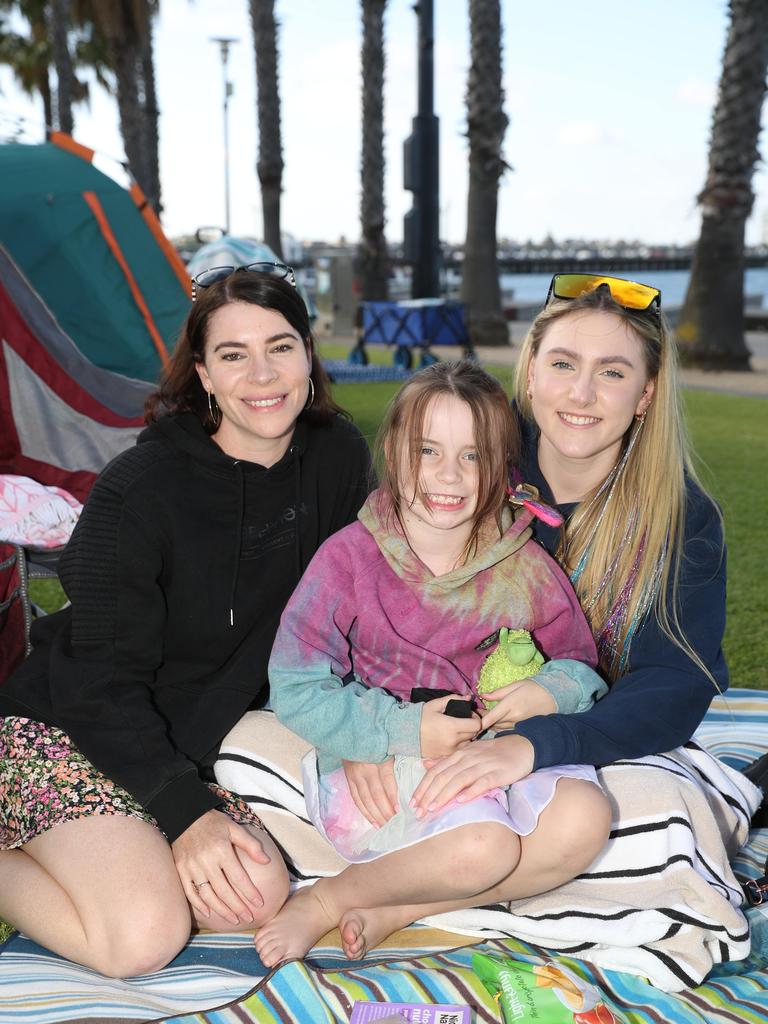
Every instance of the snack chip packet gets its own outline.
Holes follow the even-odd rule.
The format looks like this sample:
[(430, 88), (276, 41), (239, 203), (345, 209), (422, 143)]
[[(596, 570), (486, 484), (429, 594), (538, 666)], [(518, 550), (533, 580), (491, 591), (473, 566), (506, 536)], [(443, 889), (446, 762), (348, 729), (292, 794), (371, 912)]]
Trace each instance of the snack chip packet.
[(472, 954), (472, 967), (488, 991), (501, 1006), (504, 1024), (530, 1023), (541, 1024), (626, 1024), (625, 1020), (607, 1006), (599, 989), (579, 977), (575, 973), (559, 963), (551, 962), (539, 965), (481, 954)]

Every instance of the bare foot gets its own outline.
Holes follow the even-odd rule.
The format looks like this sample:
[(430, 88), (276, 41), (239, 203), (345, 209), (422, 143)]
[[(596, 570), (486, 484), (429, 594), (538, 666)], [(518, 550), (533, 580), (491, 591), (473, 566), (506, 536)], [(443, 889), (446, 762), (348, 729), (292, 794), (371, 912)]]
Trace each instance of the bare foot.
[(316, 890), (317, 884), (309, 888), (301, 889), (290, 898), (274, 918), (257, 930), (254, 941), (261, 960), (268, 967), (272, 967), (284, 960), (303, 957), (320, 937), (337, 925), (338, 918), (331, 913)]
[(393, 933), (413, 922), (414, 918), (413, 907), (393, 907), (353, 909), (343, 914), (338, 925), (340, 931), (343, 950), (348, 958), (354, 960), (360, 959)]

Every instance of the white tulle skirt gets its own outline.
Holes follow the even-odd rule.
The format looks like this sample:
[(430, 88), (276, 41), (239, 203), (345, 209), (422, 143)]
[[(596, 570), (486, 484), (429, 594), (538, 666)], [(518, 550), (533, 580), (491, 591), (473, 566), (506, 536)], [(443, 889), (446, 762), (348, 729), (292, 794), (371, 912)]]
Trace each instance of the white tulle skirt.
[(541, 769), (505, 789), (495, 789), (474, 800), (464, 803), (452, 802), (439, 810), (419, 818), (407, 804), (426, 771), (420, 757), (397, 755), (394, 759), (394, 771), (398, 792), (398, 809), (396, 814), (382, 827), (371, 826), (354, 803), (343, 768), (321, 776), (318, 772), (316, 754), (313, 748), (302, 759), (302, 770), (307, 811), (314, 825), (347, 861), (354, 863), (365, 862), (421, 842), (430, 837), (473, 823), (498, 822), (520, 835), (527, 835), (535, 829), (540, 815), (553, 798), (557, 781), (562, 778), (582, 779), (600, 786), (592, 766), (570, 765)]

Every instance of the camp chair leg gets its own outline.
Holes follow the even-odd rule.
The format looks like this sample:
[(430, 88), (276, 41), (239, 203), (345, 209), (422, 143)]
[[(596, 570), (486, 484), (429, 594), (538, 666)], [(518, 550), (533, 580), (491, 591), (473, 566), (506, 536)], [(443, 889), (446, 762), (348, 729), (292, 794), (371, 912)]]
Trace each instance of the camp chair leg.
[(361, 337), (351, 350), (347, 358), (348, 362), (353, 365), (365, 366), (369, 365), (369, 356)]
[(408, 345), (398, 344), (393, 355), (393, 364), (397, 367), (407, 370), (412, 369), (413, 358), (411, 349)]

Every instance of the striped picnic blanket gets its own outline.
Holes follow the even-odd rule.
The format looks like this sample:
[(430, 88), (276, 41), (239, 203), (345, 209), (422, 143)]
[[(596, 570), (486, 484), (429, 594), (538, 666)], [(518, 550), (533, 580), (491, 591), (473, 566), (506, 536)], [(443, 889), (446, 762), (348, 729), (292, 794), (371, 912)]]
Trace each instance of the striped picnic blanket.
[[(544, 951), (510, 938), (438, 953), (345, 968), (318, 966), (324, 962), (318, 957), (310, 962), (293, 961), (278, 969), (245, 998), (215, 1010), (173, 1017), (174, 1024), (277, 1024), (284, 1021), (299, 1024), (347, 1024), (355, 1000), (467, 1004), (472, 1007), (474, 1024), (497, 1024), (501, 1020), (498, 1007), (472, 971), (471, 958), (476, 951), (541, 965), (551, 958)], [(704, 985), (674, 994), (661, 991), (635, 975), (605, 971), (567, 957), (558, 957), (558, 963), (569, 968), (584, 980), (598, 987), (616, 1018), (631, 1024), (765, 1024), (768, 1020), (768, 974), (765, 957), (754, 956), (738, 964), (720, 965)]]
[[(185, 1024), (246, 1024), (250, 1022), (347, 1023), (352, 1003), (359, 998), (412, 1002), (468, 1003), (474, 1007), (476, 1024), (499, 1021), (497, 1010), (471, 970), (471, 953), (478, 950), (538, 963), (552, 958), (552, 952), (515, 938), (487, 939), (479, 945), (466, 946), (467, 938), (416, 925), (396, 935), (361, 962), (351, 965), (340, 952), (337, 932), (325, 937), (304, 962), (291, 962), (270, 973), (260, 964), (248, 935), (200, 935), (162, 972), (128, 981), (107, 979), (61, 960), (19, 935), (0, 948), (0, 1020), (5, 1024), (87, 1024), (171, 1020)], [(630, 1024), (734, 1024), (741, 1021), (768, 1024), (768, 920), (751, 911), (754, 950), (746, 960), (718, 963), (702, 984), (671, 995), (633, 974), (609, 970), (569, 956), (558, 956), (558, 960), (604, 991), (607, 1004)], [(696, 738), (738, 768), (768, 750), (768, 694), (736, 689), (724, 700), (716, 700)], [(758, 877), (768, 855), (768, 830), (753, 831), (748, 845), (732, 862), (740, 877)]]

